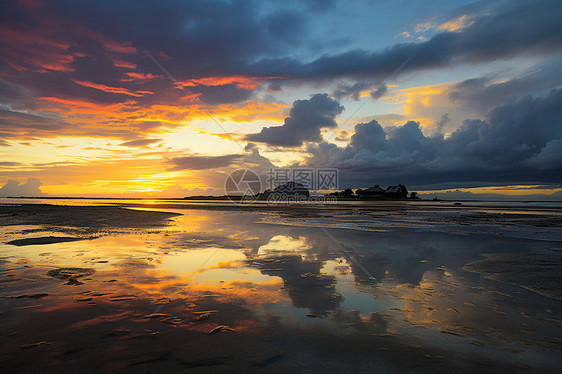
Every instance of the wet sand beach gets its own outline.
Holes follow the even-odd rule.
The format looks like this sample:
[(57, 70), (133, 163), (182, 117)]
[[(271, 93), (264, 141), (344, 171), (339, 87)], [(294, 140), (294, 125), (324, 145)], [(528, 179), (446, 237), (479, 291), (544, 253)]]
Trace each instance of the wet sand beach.
[(45, 200), (38, 204), (3, 204), (0, 208), (0, 329), (2, 336), (0, 359), (3, 372), (18, 373), (192, 372), (196, 373), (243, 372), (379, 372), (383, 373), (484, 372), (556, 372), (562, 364), (562, 303), (561, 298), (562, 214), (557, 207), (525, 205), (414, 202), (344, 203), (330, 206), (236, 205), (225, 202), (116, 202), (100, 206), (87, 202), (78, 207)]
[(546, 296), (562, 300), (562, 254), (488, 254), (486, 259), (469, 263), (465, 265), (464, 269), (487, 275), (488, 279), (493, 279), (510, 283), (523, 287)]

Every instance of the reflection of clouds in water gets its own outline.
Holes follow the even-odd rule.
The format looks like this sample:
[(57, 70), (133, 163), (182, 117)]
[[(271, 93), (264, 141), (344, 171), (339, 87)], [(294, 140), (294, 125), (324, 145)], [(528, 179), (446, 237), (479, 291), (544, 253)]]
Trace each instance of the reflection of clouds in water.
[(124, 269), (122, 270), (128, 272), (132, 271), (136, 271), (140, 269), (155, 268), (161, 261), (160, 259), (146, 258), (142, 259), (136, 258), (129, 258), (116, 263), (115, 262), (114, 266)]
[(160, 248), (168, 250), (177, 250), (181, 249), (188, 250), (206, 247), (235, 248), (240, 249), (244, 249), (243, 241), (239, 240), (240, 239), (229, 238), (222, 235), (217, 235), (216, 232), (211, 233), (209, 232), (202, 232), (200, 233), (181, 233), (173, 235), (171, 238), (165, 238)]
[(268, 243), (259, 247), (257, 255), (262, 256), (273, 256), (277, 254), (281, 254), (289, 252), (302, 254), (312, 247), (305, 242), (303, 237), (294, 238), (289, 236), (283, 235), (276, 235), (270, 239)]
[(331, 316), (331, 320), (337, 325), (341, 327), (352, 327), (362, 333), (373, 333), (380, 334), (386, 332), (388, 324), (387, 319), (388, 318), (378, 313), (374, 312), (368, 315), (362, 315), (359, 311), (355, 310), (346, 311), (338, 308)]
[[(238, 248), (245, 247), (245, 255), (249, 256), (247, 266), (256, 267), (264, 274), (281, 277), (294, 306), (300, 308), (308, 308), (311, 312), (323, 315), (338, 308), (339, 303), (344, 297), (334, 292), (338, 274), (330, 275), (322, 274), (321, 269), (326, 262), (343, 256), (334, 244), (319, 231), (298, 227), (255, 224), (255, 219), (242, 228), (235, 224), (238, 215), (228, 215), (228, 219), (221, 215), (221, 233), (196, 233), (195, 237), (201, 236), (222, 247)], [(458, 239), (434, 233), (430, 238), (413, 232), (409, 235), (388, 233), (369, 233), (345, 230), (338, 230), (333, 233), (346, 244), (349, 254), (353, 254), (375, 279), (370, 278), (352, 261), (346, 266), (342, 264), (340, 270), (342, 275), (350, 271), (354, 274), (356, 281), (368, 287), (387, 279), (400, 283), (417, 284), (421, 281), (424, 273), (452, 260), (461, 266), (465, 260), (457, 255), (463, 252), (463, 248), (459, 248)], [(208, 268), (233, 268), (232, 264), (222, 266), (212, 265)], [(188, 237), (194, 238), (194, 234), (181, 234)], [(296, 256), (284, 256), (291, 252)], [(273, 263), (271, 257), (279, 257)], [(216, 263), (224, 262), (220, 257)], [(270, 257), (267, 261), (264, 257)]]
[(231, 260), (227, 261), (219, 261), (216, 265), (206, 266), (208, 267), (203, 267), (197, 270), (197, 273), (202, 273), (208, 270), (219, 269), (238, 269), (246, 267), (246, 263), (245, 261), (235, 260)]
[[(193, 302), (212, 299), (219, 302), (258, 307), (290, 299), (294, 307), (308, 309), (311, 313), (323, 316), (330, 314), (329, 323), (366, 330), (373, 328), (381, 330), (405, 318), (409, 325), (424, 325), (433, 331), (448, 330), (470, 335), (462, 326), (476, 328), (490, 322), (506, 331), (513, 330), (513, 323), (523, 317), (506, 319), (499, 307), (492, 307), (487, 292), (470, 289), (471, 281), (448, 276), (441, 270), (445, 266), (451, 273), (482, 252), (496, 252), (504, 248), (514, 251), (525, 251), (526, 242), (511, 239), (487, 237), (485, 241), (476, 237), (407, 231), (380, 233), (329, 229), (336, 239), (345, 244), (346, 253), (342, 253), (335, 244), (318, 229), (258, 223), (259, 215), (197, 211), (176, 218), (177, 226), (172, 226), (161, 232), (117, 235), (78, 243), (62, 243), (53, 245), (52, 255), (30, 257), (34, 260), (65, 259), (65, 265), (90, 266), (97, 270), (94, 280), (86, 283), (102, 291), (132, 294), (156, 304), (172, 294), (175, 301)], [(343, 310), (356, 308), (352, 296), (343, 303), (346, 294), (356, 290), (375, 299), (385, 299), (389, 293), (401, 301), (400, 310), (390, 311), (391, 317), (372, 313), (366, 307), (361, 313)], [(348, 260), (351, 254), (375, 279), (368, 278), (355, 262)], [(336, 289), (338, 281), (350, 285)], [(493, 301), (498, 305), (505, 305), (505, 299)], [(31, 255), (37, 249), (24, 247)], [(103, 283), (114, 278), (116, 283)], [(480, 329), (476, 334), (487, 336)], [(109, 262), (97, 264), (100, 259)]]
[(321, 273), (323, 262), (319, 261), (311, 261), (303, 259), (300, 255), (286, 255), (252, 260), (252, 265), (257, 267), (265, 274), (279, 277), (283, 280), (284, 286), (288, 293), (295, 308), (308, 308), (312, 313), (320, 315), (325, 315), (330, 311), (336, 310), (343, 299), (343, 295), (335, 292), (336, 279), (334, 276)]
[[(239, 333), (269, 329), (287, 338), (291, 345), (307, 352), (320, 347), (318, 354), (332, 350), (335, 341), (346, 349), (347, 358), (360, 351), (362, 361), (377, 347), (395, 347), (402, 357), (406, 345), (423, 341), (426, 349), (430, 344), (454, 343), (458, 353), (482, 348), (468, 343), (473, 340), (485, 345), (488, 353), (523, 344), (526, 350), (541, 345), (551, 350), (555, 344), (548, 341), (561, 331), (548, 318), (558, 314), (547, 314), (544, 298), (516, 295), (507, 284), (505, 292), (494, 282), (480, 279), (478, 275), (464, 273), (456, 270), (482, 252), (515, 251), (525, 251), (529, 243), (506, 238), (461, 237), (452, 235), (406, 231), (379, 233), (329, 229), (335, 238), (345, 244), (345, 254), (318, 229), (257, 223), (255, 216), (241, 226), (243, 215), (200, 211), (176, 218), (179, 225), (157, 232), (116, 235), (77, 243), (60, 243), (49, 247), (20, 249), (19, 256), (30, 254), (30, 265), (43, 261), (54, 261), (59, 266), (95, 267), (96, 273), (81, 286), (64, 286), (61, 282), (42, 278), (47, 270), (26, 268), (20, 271), (27, 276), (14, 283), (14, 289), (30, 293), (49, 292), (50, 296), (36, 300), (16, 299), (10, 302), (42, 304), (41, 313), (67, 313), (74, 316), (74, 329), (87, 329), (97, 324), (102, 328), (119, 324), (148, 323), (143, 317), (162, 304), (162, 312), (182, 317), (174, 329), (207, 335), (209, 330), (220, 323), (234, 327)], [(209, 321), (195, 322), (197, 310), (219, 310)], [(349, 257), (352, 256), (376, 278), (371, 280)], [(378, 301), (387, 299), (390, 294), (400, 301), (395, 305)], [(303, 309), (324, 318), (308, 319), (302, 314)], [(300, 312), (283, 307), (290, 304)], [(427, 359), (417, 347), (422, 361)]]
[[(476, 236), (462, 236), (431, 232), (402, 231), (383, 233), (372, 233), (359, 231), (341, 230), (331, 230), (332, 235), (345, 247), (345, 257), (335, 244), (311, 233), (306, 239), (312, 248), (309, 252), (314, 251), (325, 259), (346, 258), (351, 265), (356, 281), (366, 285), (373, 285), (388, 278), (400, 283), (419, 284), (425, 272), (437, 269), (442, 266), (453, 269), (461, 268), (466, 263), (474, 259), (480, 259), (479, 253), (516, 252), (527, 252), (532, 248), (539, 246), (544, 246), (548, 248), (548, 244), (528, 242), (517, 239), (488, 236), (484, 237)], [(361, 266), (349, 260), (349, 255), (353, 257)], [(330, 249), (320, 253), (322, 247)], [(362, 268), (367, 270), (368, 276)]]
[[(460, 267), (473, 256), (476, 248), (488, 245), (476, 239), (464, 236), (462, 242), (455, 236), (432, 233), (428, 235), (414, 232), (378, 233), (344, 230), (331, 230), (334, 236), (345, 245), (349, 252), (375, 279), (368, 278), (364, 271), (339, 251), (336, 245), (319, 230), (303, 227), (283, 226), (259, 223), (259, 215), (201, 211), (192, 211), (175, 219), (176, 224), (163, 232), (138, 235), (111, 236), (81, 243), (81, 247), (86, 253), (94, 251), (98, 258), (110, 260), (108, 264), (95, 264), (97, 271), (115, 269), (114, 276), (125, 289), (148, 291), (156, 298), (181, 290), (181, 294), (206, 292), (219, 295), (227, 293), (242, 298), (249, 297), (255, 302), (254, 294), (262, 292), (264, 300), (276, 300), (284, 291), (290, 298), (296, 308), (307, 308), (313, 313), (322, 315), (340, 308), (344, 295), (336, 290), (336, 281), (352, 273), (355, 281), (361, 284), (361, 290), (376, 297), (382, 296), (372, 286), (383, 283), (420, 285), (426, 273), (446, 264), (451, 268)], [(281, 278), (286, 291), (258, 286)], [(344, 258), (344, 262), (328, 275), (324, 268), (327, 262)], [(193, 287), (195, 279), (209, 283), (205, 292), (203, 286)], [(264, 279), (253, 275), (252, 268), (272, 279)], [(72, 249), (74, 256), (77, 244), (59, 244)], [(195, 272), (194, 279), (189, 279), (188, 272)], [(246, 281), (253, 282), (254, 286), (248, 288)], [(210, 284), (222, 279), (224, 284)], [(490, 249), (497, 247), (496, 243), (491, 243)], [(209, 262), (197, 270), (210, 257)]]
[(368, 271), (368, 276), (355, 262), (351, 262), (352, 271), (355, 275), (358, 282), (367, 283), (379, 283), (389, 276), (401, 283), (405, 283), (418, 284), (422, 278), (424, 273), (433, 266), (429, 262), (435, 260), (435, 249), (431, 247), (427, 246), (416, 247), (397, 251), (393, 248), (384, 247), (382, 244), (376, 248), (374, 253), (368, 254), (361, 254), (355, 258), (359, 257), (362, 267)]
[[(230, 230), (235, 230), (240, 228), (226, 225), (220, 236), (215, 234), (203, 248), (212, 243), (221, 245), (214, 254), (204, 249), (194, 249), (190, 251), (174, 255), (168, 260), (164, 261), (164, 265), (171, 266), (176, 269), (183, 268), (183, 271), (194, 271), (198, 274), (207, 273), (211, 270), (228, 269), (235, 272), (233, 276), (242, 277), (247, 268), (257, 268), (261, 273), (283, 281), (284, 287), (296, 308), (307, 308), (313, 313), (325, 316), (328, 311), (336, 309), (343, 298), (341, 294), (335, 292), (336, 277), (320, 272), (325, 262), (307, 254), (316, 250), (311, 246), (314, 242), (303, 236), (275, 235), (279, 231), (267, 226), (263, 226), (258, 240), (254, 229), (232, 233)], [(253, 249), (244, 251), (246, 261), (241, 261), (240, 252), (234, 251), (229, 255), (231, 251), (222, 249), (231, 246), (235, 248), (242, 247), (243, 242), (247, 237)], [(187, 242), (183, 238), (193, 239), (192, 235), (182, 233), (179, 238), (175, 236), (172, 240)], [(198, 265), (205, 261), (207, 255), (213, 256), (210, 264), (198, 269)], [(276, 299), (266, 295), (263, 300), (271, 300)], [(239, 285), (234, 281), (230, 281), (229, 286)], [(278, 287), (276, 292), (280, 294)]]
[(222, 281), (217, 283), (205, 282), (198, 282), (188, 274), (179, 277), (175, 272), (138, 267), (134, 273), (124, 276), (120, 275), (120, 282), (124, 284), (124, 288), (129, 292), (149, 298), (155, 301), (168, 299), (175, 300), (185, 300), (191, 302), (198, 302), (201, 298), (206, 299), (210, 297), (219, 302), (234, 302), (241, 305), (256, 306), (277, 302), (283, 299), (279, 291), (282, 284), (279, 280), (273, 279), (267, 281), (257, 282), (241, 280)]
[(206, 247), (212, 247), (242, 249), (252, 252), (256, 252), (260, 246), (268, 243), (271, 237), (275, 235), (276, 230), (272, 226), (262, 225), (256, 225), (257, 215), (242, 213), (203, 211), (192, 211), (176, 219), (176, 225), (169, 228), (166, 234), (161, 239), (160, 248), (167, 250), (188, 250)]
[[(259, 267), (264, 274), (281, 276), (295, 308), (307, 308), (314, 314), (325, 315), (330, 311), (330, 320), (340, 326), (352, 326), (365, 331), (376, 327), (381, 331), (386, 329), (390, 320), (391, 325), (402, 331), (413, 326), (422, 326), (430, 329), (432, 338), (438, 340), (445, 336), (456, 336), (467, 341), (477, 339), (492, 344), (501, 345), (497, 339), (514, 340), (531, 344), (538, 339), (538, 327), (534, 327), (534, 334), (521, 333), (518, 323), (536, 323), (524, 320), (519, 311), (506, 320), (504, 311), (498, 306), (506, 304), (506, 296), (475, 287), (473, 281), (459, 275), (454, 271), (482, 251), (498, 250), (499, 244), (524, 251), (525, 244), (512, 239), (500, 238), (489, 238), (484, 243), (480, 237), (464, 237), (460, 241), (458, 236), (433, 233), (429, 235), (413, 232), (409, 235), (389, 233), (379, 234), (338, 231), (338, 237), (346, 240), (346, 248), (376, 279), (369, 279), (358, 266), (334, 249), (334, 245), (312, 230), (305, 237), (298, 231), (291, 231), (293, 236), (282, 237), (278, 235), (265, 248), (274, 248), (277, 243), (290, 243), (282, 249), (303, 249), (294, 255), (272, 255), (265, 258), (253, 258), (250, 264)], [(345, 311), (340, 307), (345, 294), (339, 294), (335, 288), (337, 282), (348, 276), (350, 272), (361, 285), (354, 285), (376, 299), (387, 299), (390, 294), (400, 302), (399, 308), (386, 317), (381, 314), (361, 314), (356, 311)], [(330, 275), (325, 274), (325, 264), (334, 261)], [(487, 282), (488, 287), (493, 286), (494, 282)]]

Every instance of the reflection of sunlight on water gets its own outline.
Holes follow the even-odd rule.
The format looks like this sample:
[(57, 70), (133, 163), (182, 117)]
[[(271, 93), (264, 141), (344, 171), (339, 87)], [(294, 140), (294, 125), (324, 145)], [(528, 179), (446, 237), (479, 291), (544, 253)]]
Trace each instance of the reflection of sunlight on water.
[(108, 236), (92, 239), (86, 239), (73, 242), (67, 242), (44, 245), (28, 245), (20, 247), (5, 245), (2, 246), (2, 251), (4, 255), (11, 257), (24, 257), (36, 263), (48, 264), (60, 267), (72, 267), (81, 266), (94, 267), (97, 269), (109, 269), (113, 267), (121, 261), (128, 259), (133, 259), (137, 257), (146, 258), (146, 255), (152, 252), (148, 249), (152, 246), (149, 235), (130, 235)]
[(161, 267), (179, 274), (193, 273), (207, 266), (215, 265), (219, 262), (228, 262), (238, 260), (245, 260), (245, 255), (238, 250), (233, 250), (221, 248), (210, 247), (199, 249), (195, 248), (188, 251), (173, 253), (164, 257)]
[[(165, 208), (161, 207), (125, 207), (124, 209), (140, 211), (144, 211), (161, 212), (166, 212), (167, 210)], [(149, 205), (151, 204), (146, 204)]]
[(182, 215), (173, 218), (173, 225), (166, 227), (167, 231), (190, 232), (213, 231), (221, 230), (221, 222), (225, 221), (232, 224), (225, 216), (222, 212), (218, 212), (194, 210), (166, 209), (166, 212), (180, 213)]
[(259, 282), (271, 281), (272, 277), (267, 275), (262, 274), (259, 270), (247, 266), (245, 261), (247, 257), (239, 250), (210, 247), (208, 248), (193, 249), (186, 252), (175, 253), (164, 256), (159, 268), (164, 270), (168, 270), (180, 275), (188, 274), (193, 281), (199, 283), (203, 282), (210, 283), (217, 283), (221, 281), (235, 281), (233, 280)]

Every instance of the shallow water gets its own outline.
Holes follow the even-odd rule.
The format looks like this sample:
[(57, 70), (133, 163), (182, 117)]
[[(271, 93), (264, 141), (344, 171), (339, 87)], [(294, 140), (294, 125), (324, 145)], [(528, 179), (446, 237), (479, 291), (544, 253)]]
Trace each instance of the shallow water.
[[(69, 369), (96, 372), (178, 371), (188, 369), (203, 372), (247, 371), (292, 372), (373, 372), (431, 372), (446, 370), (495, 372), (533, 369), (554, 372), (562, 365), (562, 302), (510, 284), (502, 283), (462, 270), (463, 265), (488, 253), (556, 253), (561, 248), (560, 241), (524, 239), (444, 222), (425, 223), (425, 218), (386, 214), (387, 220), (364, 215), (329, 218), (290, 218), (264, 212), (239, 212), (175, 209), (164, 210), (183, 214), (163, 228), (107, 232), (93, 239), (43, 245), (13, 246), (5, 243), (14, 239), (62, 235), (41, 227), (4, 226), (0, 228), (1, 270), (0, 274), (2, 359), (9, 371), (65, 371)], [(54, 277), (50, 271), (62, 268), (94, 269), (96, 273), (76, 276), (77, 284), (66, 284), (68, 280)], [(224, 330), (208, 335), (216, 326), (227, 326), (236, 331)], [(166, 315), (146, 317), (157, 312)]]

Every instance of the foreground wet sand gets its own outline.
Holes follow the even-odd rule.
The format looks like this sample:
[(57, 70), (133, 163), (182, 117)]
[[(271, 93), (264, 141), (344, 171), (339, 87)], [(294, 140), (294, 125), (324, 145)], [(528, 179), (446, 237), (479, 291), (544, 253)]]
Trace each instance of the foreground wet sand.
[[(562, 342), (562, 307), (560, 297), (560, 242), (555, 240), (558, 216), (547, 210), (544, 215), (502, 212), (487, 213), (456, 207), (431, 210), (414, 207), (325, 207), (300, 210), (251, 208), (151, 206), (152, 211), (108, 207), (22, 206), (1, 207), (0, 329), (3, 337), (0, 349), (3, 372), (343, 372), (523, 372), (558, 372)], [(483, 223), (467, 223), (474, 214), (502, 214)], [(549, 270), (546, 284), (538, 274), (542, 266)]]
[(473, 262), (465, 265), (464, 269), (482, 274), (486, 274), (487, 278), (510, 283), (529, 289), (542, 295), (562, 300), (562, 255), (552, 254), (488, 254), (486, 259)]

